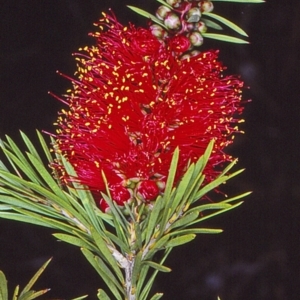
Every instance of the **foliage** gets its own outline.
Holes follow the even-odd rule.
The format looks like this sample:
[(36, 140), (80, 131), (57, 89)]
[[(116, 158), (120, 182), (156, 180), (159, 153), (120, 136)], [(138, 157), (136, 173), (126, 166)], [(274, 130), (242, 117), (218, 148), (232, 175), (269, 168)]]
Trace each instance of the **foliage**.
[[(8, 168), (2, 161), (0, 165), (0, 217), (52, 228), (59, 231), (53, 235), (58, 239), (76, 246), (80, 247), (83, 254), (96, 271), (103, 279), (117, 300), (135, 291), (136, 298), (128, 298), (143, 300), (147, 298), (156, 275), (159, 271), (164, 272), (172, 271), (163, 263), (173, 247), (192, 241), (197, 234), (212, 234), (221, 233), (220, 229), (200, 228), (195, 225), (217, 215), (237, 207), (242, 203), (239, 199), (247, 195), (247, 193), (216, 203), (203, 203), (196, 201), (218, 186), (239, 174), (242, 170), (228, 174), (236, 162), (231, 163), (214, 181), (202, 187), (204, 177), (202, 173), (211, 153), (213, 141), (209, 146), (205, 153), (197, 162), (190, 165), (181, 180), (173, 187), (178, 160), (179, 150), (175, 151), (170, 168), (164, 195), (158, 197), (151, 207), (142, 206), (138, 207), (132, 207), (127, 204), (123, 210), (111, 199), (109, 194), (103, 196), (110, 206), (111, 214), (106, 214), (97, 208), (90, 192), (83, 186), (74, 181), (73, 186), (62, 187), (59, 181), (55, 181), (43, 163), (44, 158), (48, 158), (48, 163), (52, 162), (54, 158), (48, 149), (42, 134), (38, 132), (38, 137), (44, 153), (44, 157), (40, 156), (32, 143), (23, 132), (21, 135), (28, 150), (25, 156), (9, 137), (5, 141), (1, 141), (1, 147), (9, 162)], [(69, 173), (75, 175), (72, 166), (61, 156), (64, 166)], [(158, 262), (154, 262), (153, 257), (158, 251), (162, 251), (162, 259)], [(102, 299), (109, 298), (101, 289), (97, 295)], [(10, 172), (9, 167), (13, 167), (14, 173)], [(158, 293), (153, 299), (159, 299)]]

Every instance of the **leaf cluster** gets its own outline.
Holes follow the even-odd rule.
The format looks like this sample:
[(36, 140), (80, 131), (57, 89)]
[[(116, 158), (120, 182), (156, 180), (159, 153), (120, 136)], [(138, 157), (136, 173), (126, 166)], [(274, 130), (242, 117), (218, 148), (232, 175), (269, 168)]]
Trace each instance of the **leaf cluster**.
[[(33, 286), (44, 271), (50, 262), (52, 260), (50, 259), (44, 263), (41, 267), (34, 275), (27, 284), (21, 292), (20, 289), (19, 285), (15, 287), (12, 298), (12, 300), (32, 300), (37, 298), (43, 295), (49, 291), (51, 289), (45, 289), (38, 291), (32, 290)], [(3, 300), (9, 300), (8, 293), (7, 280), (4, 273), (0, 270), (0, 299)], [(84, 296), (78, 297), (71, 300), (79, 300), (84, 299), (88, 296), (86, 295)]]
[[(112, 200), (107, 187), (107, 193), (102, 195), (110, 207), (111, 214), (106, 214), (97, 208), (92, 195), (88, 189), (75, 181), (69, 186), (62, 186), (59, 180), (55, 179), (45, 165), (44, 160), (51, 164), (56, 159), (62, 163), (69, 175), (76, 176), (74, 169), (57, 150), (54, 158), (42, 134), (37, 132), (43, 154), (41, 157), (26, 135), (20, 132), (27, 149), (24, 154), (8, 136), (5, 141), (0, 141), (0, 145), (9, 163), (9, 168), (0, 160), (0, 217), (47, 227), (59, 231), (53, 235), (58, 239), (79, 247), (87, 260), (94, 268), (109, 288), (116, 300), (129, 299), (147, 300), (155, 278), (158, 272), (168, 272), (172, 271), (163, 264), (173, 247), (192, 241), (197, 234), (213, 234), (222, 232), (222, 229), (198, 228), (198, 223), (237, 207), (242, 203), (239, 199), (247, 195), (247, 193), (216, 203), (205, 203), (197, 201), (204, 197), (207, 193), (240, 173), (242, 170), (228, 174), (235, 162), (231, 163), (214, 181), (204, 185), (204, 170), (213, 148), (213, 140), (209, 145), (204, 155), (196, 162), (189, 165), (186, 172), (179, 182), (175, 182), (176, 172), (179, 155), (179, 148), (174, 153), (164, 193), (158, 197), (154, 203), (136, 206), (132, 203), (121, 208)], [(103, 290), (98, 290), (98, 299), (111, 299)], [(151, 299), (160, 299), (162, 294), (157, 293)], [(160, 250), (162, 254), (158, 261), (155, 255)], [(136, 298), (130, 298), (129, 294), (134, 294)]]

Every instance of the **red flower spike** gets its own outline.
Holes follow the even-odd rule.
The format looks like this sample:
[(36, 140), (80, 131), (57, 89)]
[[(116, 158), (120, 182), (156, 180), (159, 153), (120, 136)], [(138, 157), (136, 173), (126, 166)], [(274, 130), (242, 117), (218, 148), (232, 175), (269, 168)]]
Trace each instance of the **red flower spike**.
[(186, 37), (177, 37), (177, 41), (172, 38), (161, 41), (151, 34), (151, 29), (136, 28), (135, 26), (124, 27), (116, 21), (114, 17), (107, 16), (98, 24), (102, 32), (93, 34), (97, 45), (83, 48), (81, 54), (75, 54), (78, 62), (77, 80), (72, 80), (73, 88), (63, 100), (69, 104), (68, 111), (62, 110), (58, 118), (57, 147), (74, 167), (78, 178), (69, 177), (58, 163), (52, 166), (59, 171), (64, 182), (77, 180), (93, 191), (105, 191), (105, 186), (101, 174), (103, 170), (108, 181), (113, 200), (122, 205), (131, 198), (131, 194), (137, 186), (124, 186), (124, 182), (130, 182), (132, 178), (139, 183), (143, 194), (149, 182), (159, 181), (161, 185), (166, 179), (174, 150), (180, 147), (180, 156), (177, 173), (177, 180), (185, 172), (188, 161), (196, 161), (204, 152), (211, 139), (215, 139), (215, 146), (205, 171), (207, 181), (214, 179), (217, 174), (215, 166), (232, 160), (230, 156), (224, 153), (223, 149), (231, 143), (235, 132), (239, 132), (237, 125), (239, 121), (238, 116), (242, 111), (241, 102), (241, 93), (242, 83), (237, 77), (223, 75), (224, 66), (217, 60), (218, 51), (197, 52), (182, 56), (182, 52), (187, 48), (186, 39), (181, 47), (177, 42)]
[(155, 181), (151, 180), (144, 180), (139, 183), (137, 187), (137, 194), (139, 198), (145, 202), (149, 202), (155, 200), (159, 194), (160, 192), (158, 186)]

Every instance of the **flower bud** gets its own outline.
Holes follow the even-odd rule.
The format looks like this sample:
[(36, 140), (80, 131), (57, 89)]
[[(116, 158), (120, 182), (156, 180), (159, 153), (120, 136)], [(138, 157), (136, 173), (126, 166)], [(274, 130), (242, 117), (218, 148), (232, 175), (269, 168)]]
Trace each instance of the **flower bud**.
[(102, 198), (99, 200), (99, 205), (98, 205), (102, 212), (108, 213), (110, 209), (109, 206), (106, 201)]
[(177, 53), (182, 53), (188, 50), (190, 47), (191, 46), (190, 41), (187, 37), (180, 35), (178, 36), (176, 36), (171, 39), (170, 40), (169, 44), (172, 50), (173, 51)]
[(201, 17), (201, 12), (199, 8), (195, 7), (192, 8), (188, 11), (186, 15), (187, 21), (188, 22), (199, 22), (199, 21)]
[(195, 27), (195, 23), (190, 23), (185, 20), (182, 20), (182, 27), (184, 32), (189, 32), (194, 31)]
[(169, 12), (164, 20), (164, 23), (168, 29), (173, 30), (178, 30), (181, 26), (181, 22), (179, 17), (174, 13), (170, 12), (170, 14)]
[(203, 1), (202, 1), (198, 4), (202, 12), (210, 12), (212, 11), (214, 7), (212, 2), (209, 0), (205, 0)]
[(193, 57), (194, 57), (200, 54), (201, 52), (198, 50), (193, 50), (192, 52), (191, 50), (190, 56)]
[(123, 206), (124, 206), (124, 202), (127, 202), (131, 200), (132, 198), (132, 192), (128, 191), (130, 190), (126, 188), (122, 185), (117, 185), (110, 188), (110, 190), (111, 196), (113, 201), (115, 201), (118, 205)]
[(205, 33), (207, 31), (207, 27), (205, 23), (203, 22), (198, 22), (195, 27), (195, 29), (196, 29), (201, 33)]
[(155, 181), (151, 180), (144, 180), (139, 183), (137, 189), (137, 196), (142, 200), (146, 202), (149, 202), (155, 200), (157, 196), (158, 196), (160, 191)]
[(178, 7), (181, 2), (181, 0), (166, 0), (167, 3), (173, 7)]
[(150, 26), (150, 29), (152, 34), (159, 39), (163, 39), (167, 36), (167, 32), (159, 25), (158, 24), (154, 24)]
[(192, 45), (196, 47), (201, 46), (203, 43), (203, 39), (202, 35), (198, 32), (193, 32), (187, 36), (189, 37), (189, 38)]
[(167, 13), (171, 12), (171, 9), (167, 7), (162, 5), (162, 6), (159, 7), (156, 12), (156, 15), (158, 19), (163, 20), (166, 18), (167, 14)]

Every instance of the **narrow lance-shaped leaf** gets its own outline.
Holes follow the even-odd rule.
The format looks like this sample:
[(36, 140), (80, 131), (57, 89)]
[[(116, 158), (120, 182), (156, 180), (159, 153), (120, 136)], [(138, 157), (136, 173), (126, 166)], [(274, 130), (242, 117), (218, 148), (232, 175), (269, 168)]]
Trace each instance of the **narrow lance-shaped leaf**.
[[(115, 277), (109, 271), (107, 274), (107, 268), (102, 260), (98, 257), (97, 261), (96, 258), (93, 254), (93, 253), (88, 250), (84, 248), (80, 249), (84, 255), (89, 262), (94, 268), (104, 281), (111, 291), (117, 300), (122, 300), (120, 293), (116, 287), (117, 283)], [(122, 292), (123, 294), (123, 290), (121, 287)], [(112, 275), (112, 277), (109, 276)]]
[(35, 274), (32, 278), (24, 288), (21, 292), (20, 294), (20, 298), (33, 287), (34, 283), (37, 281), (40, 276), (44, 271), (50, 262), (51, 262), (52, 258), (48, 259)]
[(156, 200), (152, 211), (150, 215), (149, 213), (147, 217), (149, 221), (146, 228), (146, 235), (145, 244), (148, 244), (156, 226), (157, 226), (157, 221), (160, 212), (163, 207), (164, 203), (162, 198), (160, 195)]
[(240, 34), (244, 36), (248, 37), (247, 33), (241, 28), (232, 22), (223, 17), (213, 13), (204, 12), (203, 14), (207, 16), (216, 20), (217, 20), (230, 28)]
[(155, 0), (165, 6), (171, 8), (169, 9), (173, 9), (174, 8), (165, 1), (163, 0)]
[(124, 281), (123, 276), (120, 270), (120, 269), (112, 255), (112, 254), (108, 247), (106, 243), (100, 234), (92, 227), (91, 229), (91, 233), (94, 240), (97, 246), (100, 251), (98, 251), (99, 255), (100, 255), (104, 258), (114, 271), (121, 283), (123, 284)]
[(156, 294), (152, 296), (150, 300), (158, 300), (162, 298), (163, 294), (164, 293), (156, 293)]
[(212, 21), (206, 18), (203, 18), (202, 16), (201, 21), (203, 21), (204, 22), (206, 26), (217, 30), (223, 30), (222, 26), (221, 26), (215, 22)]
[(171, 269), (167, 267), (160, 264), (156, 263), (152, 261), (143, 261), (142, 263), (151, 267), (159, 271), (164, 272), (171, 272)]
[(8, 300), (8, 294), (7, 285), (7, 281), (5, 276), (3, 272), (1, 270), (0, 272), (0, 297), (1, 295), (0, 299), (7, 300)]
[(209, 38), (218, 40), (232, 43), (243, 44), (249, 44), (249, 42), (241, 39), (239, 38), (234, 37), (226, 35), (221, 34), (207, 33), (202, 33), (202, 34), (205, 38)]
[(167, 242), (167, 244), (165, 246), (166, 248), (171, 247), (173, 247), (181, 245), (189, 242), (193, 240), (196, 236), (195, 234), (189, 234), (185, 235), (174, 238)]
[(111, 300), (107, 294), (106, 294), (104, 290), (100, 289), (99, 288), (97, 295), (98, 299), (101, 300)]
[(135, 12), (142, 16), (150, 19), (154, 22), (165, 28), (167, 27), (160, 21), (162, 20), (160, 20), (155, 16), (151, 14), (146, 11), (136, 7), (132, 6), (126, 6)]
[(216, 1), (223, 2), (232, 2), (247, 3), (263, 3), (266, 1), (264, 0), (211, 0), (214, 2), (218, 2)]

